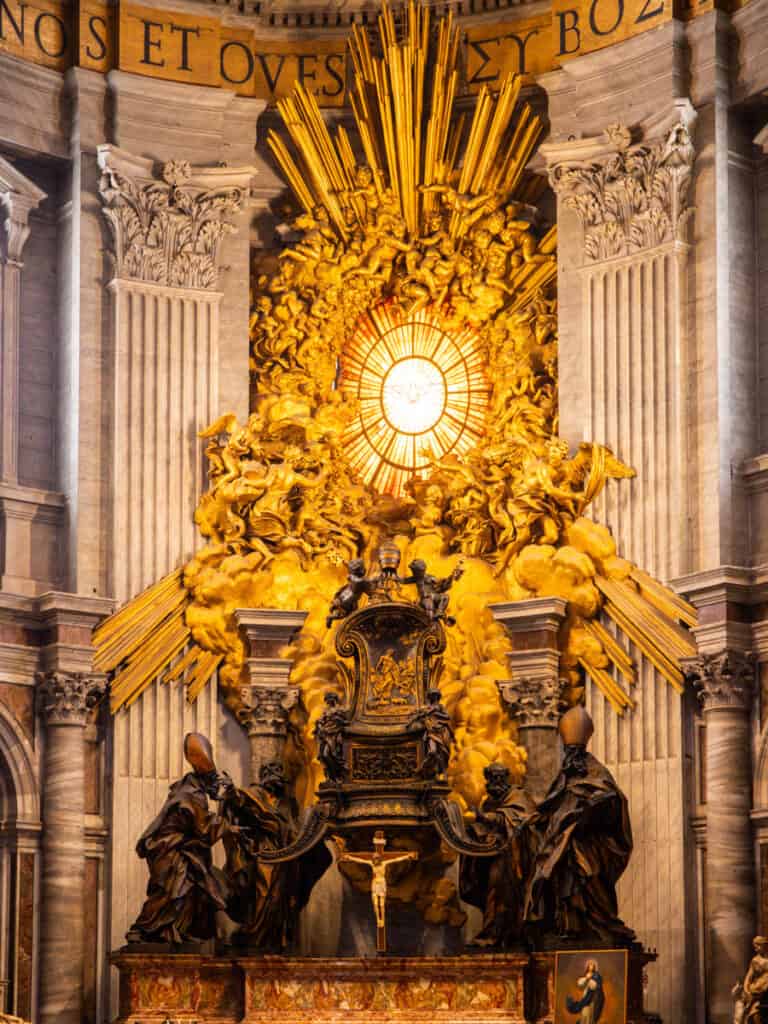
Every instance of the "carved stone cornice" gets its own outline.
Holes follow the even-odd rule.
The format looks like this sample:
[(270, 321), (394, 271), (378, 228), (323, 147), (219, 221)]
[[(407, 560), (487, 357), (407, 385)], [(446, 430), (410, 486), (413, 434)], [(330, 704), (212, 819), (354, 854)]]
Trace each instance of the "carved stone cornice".
[(522, 677), (512, 680), (498, 681), (497, 685), (505, 709), (519, 727), (556, 728), (562, 711), (561, 702), (562, 684), (556, 675), (545, 677)]
[(290, 711), (299, 701), (299, 688), (291, 685), (257, 685), (243, 686), (240, 691), (240, 703), (235, 713), (238, 720), (250, 736), (268, 735), (282, 737), (286, 737)]
[(48, 726), (55, 725), (68, 725), (85, 726), (88, 720), (89, 714), (106, 693), (106, 677), (96, 673), (73, 673), (57, 671), (36, 673), (38, 710)]
[(5, 262), (21, 266), (23, 249), (30, 232), (29, 215), (46, 197), (46, 193), (40, 189), (8, 161), (0, 156), (0, 205), (4, 212), (4, 233), (0, 234), (0, 258)]
[(723, 708), (731, 708), (741, 710), (749, 710), (755, 687), (756, 659), (753, 653), (727, 649), (719, 652), (701, 654), (680, 661), (687, 682), (692, 684), (705, 712)]
[[(110, 226), (114, 245), (113, 254), (116, 277), (173, 287), (207, 290), (215, 290), (218, 284), (220, 243), (225, 235), (234, 231), (236, 227), (225, 218), (239, 212), (248, 198), (249, 190), (244, 184), (232, 184), (232, 174), (222, 170), (222, 187), (207, 188), (192, 183), (193, 173), (189, 162), (175, 159), (164, 164), (161, 181), (148, 176), (142, 161), (116, 160), (112, 147), (99, 147), (99, 161), (103, 172), (99, 187), (103, 202), (103, 213)], [(130, 171), (144, 171), (141, 177)]]
[[(573, 144), (574, 155), (581, 148), (586, 158), (551, 163), (549, 173), (551, 185), (561, 198), (564, 206), (577, 212), (584, 230), (584, 253), (590, 262), (625, 257), (672, 242), (685, 242), (686, 227), (692, 211), (687, 201), (695, 154), (689, 131), (690, 117), (681, 112), (680, 118), (658, 142), (633, 144), (631, 130), (621, 123), (606, 128), (602, 147), (577, 143)], [(601, 149), (599, 157), (592, 155)]]

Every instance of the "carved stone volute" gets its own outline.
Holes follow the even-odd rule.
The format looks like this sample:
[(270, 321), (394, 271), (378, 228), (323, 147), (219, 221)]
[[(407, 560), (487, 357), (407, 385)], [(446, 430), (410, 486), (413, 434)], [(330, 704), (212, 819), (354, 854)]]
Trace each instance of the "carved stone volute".
[(756, 660), (753, 653), (727, 649), (719, 652), (702, 654), (683, 661), (682, 666), (687, 681), (693, 685), (705, 712), (720, 708), (749, 709), (755, 686)]
[(0, 232), (0, 261), (21, 267), (24, 246), (30, 233), (29, 216), (40, 204), (46, 198), (46, 194), (27, 178), (12, 164), (0, 156), (0, 218), (2, 225)]

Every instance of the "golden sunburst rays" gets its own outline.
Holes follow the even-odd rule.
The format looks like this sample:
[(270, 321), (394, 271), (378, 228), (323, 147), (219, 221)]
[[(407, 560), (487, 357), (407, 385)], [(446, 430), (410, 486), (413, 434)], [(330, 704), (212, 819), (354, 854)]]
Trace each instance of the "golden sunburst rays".
[(223, 659), (223, 655), (204, 650), (191, 641), (191, 633), (185, 617), (190, 595), (183, 582), (183, 569), (177, 569), (147, 589), (101, 624), (93, 635), (95, 670), (115, 675), (110, 690), (110, 704), (112, 713), (133, 703), (158, 678), (165, 683), (183, 679), (189, 702), (194, 701), (213, 675)]
[(482, 350), (478, 336), (471, 328), (448, 333), (438, 311), (427, 309), (412, 315), (402, 314), (394, 304), (381, 304), (363, 318), (341, 357), (340, 390), (358, 403), (359, 414), (343, 439), (347, 458), (363, 479), (381, 492), (401, 496), (409, 479), (427, 469), (431, 462), (450, 453), (461, 457), (479, 442), (484, 432), (489, 393)]
[[(296, 151), (293, 155), (276, 131), (269, 132), (268, 143), (295, 194), (308, 212), (323, 206), (340, 237), (346, 240), (356, 223), (364, 225), (367, 211), (364, 188), (371, 187), (381, 200), (389, 190), (396, 198), (410, 234), (421, 233), (438, 201), (436, 189), (450, 184), (461, 197), (510, 196), (521, 184), (523, 174), (544, 128), (527, 103), (518, 106), (522, 77), (509, 74), (494, 94), (484, 86), (477, 96), (473, 117), (453, 116), (459, 81), (459, 31), (451, 15), (439, 19), (432, 31), (429, 8), (411, 2), (406, 8), (403, 37), (399, 41), (392, 11), (386, 4), (377, 20), (381, 56), (374, 55), (368, 33), (356, 25), (350, 44), (354, 80), (349, 97), (361, 145), (372, 178), (361, 190), (354, 150), (344, 126), (338, 126), (332, 136), (314, 97), (298, 83), (291, 96), (277, 102), (279, 110)], [(457, 239), (466, 230), (467, 220), (457, 206), (451, 219), (450, 234)]]

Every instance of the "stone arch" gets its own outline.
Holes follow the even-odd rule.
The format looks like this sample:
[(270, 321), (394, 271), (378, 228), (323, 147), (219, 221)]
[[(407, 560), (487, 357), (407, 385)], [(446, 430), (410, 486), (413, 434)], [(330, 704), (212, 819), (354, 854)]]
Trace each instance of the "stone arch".
[(12, 795), (8, 789), (3, 795), (7, 801), (13, 797), (16, 821), (32, 824), (40, 821), (40, 800), (34, 751), (22, 729), (10, 711), (0, 701), (0, 759), (8, 772), (13, 789)]

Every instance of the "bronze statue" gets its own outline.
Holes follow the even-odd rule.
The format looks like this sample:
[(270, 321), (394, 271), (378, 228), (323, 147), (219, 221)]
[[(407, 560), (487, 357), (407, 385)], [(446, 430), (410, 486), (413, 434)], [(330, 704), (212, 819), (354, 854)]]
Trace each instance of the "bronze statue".
[(348, 564), (348, 580), (343, 586), (339, 588), (332, 599), (328, 615), (326, 619), (326, 627), (330, 628), (333, 621), (343, 619), (357, 609), (361, 597), (370, 593), (372, 585), (371, 581), (367, 579), (363, 559), (354, 558)]
[(448, 766), (455, 738), (449, 714), (441, 702), (441, 690), (432, 688), (426, 692), (427, 704), (415, 713), (408, 724), (409, 729), (423, 729), (424, 758), (418, 773), (425, 778), (438, 778), (444, 775)]
[(324, 767), (327, 781), (333, 783), (342, 781), (347, 771), (343, 755), (343, 743), (344, 731), (348, 723), (348, 711), (342, 707), (339, 695), (334, 691), (327, 691), (324, 696), (326, 709), (316, 723), (314, 734), (318, 744), (318, 758)]
[(462, 856), (460, 863), (460, 893), (462, 899), (483, 910), (483, 927), (470, 945), (484, 947), (509, 947), (523, 944), (525, 937), (523, 907), (526, 878), (533, 863), (535, 852), (535, 837), (527, 825), (535, 813), (535, 804), (526, 792), (512, 784), (508, 767), (496, 762), (485, 767), (486, 797), (475, 815), (475, 822), (467, 828), (471, 839), (482, 842), (495, 835), (503, 838), (505, 845), (497, 857), (489, 858)]
[(331, 857), (326, 847), (321, 843), (302, 858), (283, 863), (263, 864), (258, 861), (261, 850), (287, 847), (299, 832), (298, 811), (295, 801), (289, 794), (282, 765), (275, 761), (261, 765), (259, 783), (247, 789), (230, 789), (225, 805), (226, 817), (238, 827), (223, 838), (227, 856), (224, 870), (231, 888), (226, 911), (240, 925), (236, 941), (255, 949), (282, 952), (291, 948), (296, 938), (299, 914), (308, 901), (312, 887), (330, 864)]
[(179, 943), (208, 940), (216, 935), (216, 915), (227, 908), (227, 889), (212, 863), (212, 847), (227, 831), (228, 825), (223, 817), (209, 810), (208, 798), (218, 799), (231, 788), (231, 781), (216, 771), (209, 740), (201, 734), (191, 732), (184, 739), (184, 756), (194, 769), (172, 785), (163, 807), (138, 840), (136, 849), (139, 857), (147, 860), (150, 874), (146, 899), (140, 914), (128, 933), (129, 942)]
[(734, 987), (733, 992), (736, 1002), (734, 1016), (734, 1024), (766, 1024), (768, 1020), (768, 937), (758, 936), (753, 940), (754, 955), (743, 980)]
[(564, 744), (564, 757), (560, 772), (540, 805), (534, 825), (539, 846), (526, 892), (525, 919), (540, 939), (630, 945), (635, 934), (618, 919), (616, 885), (629, 860), (633, 843), (626, 798), (607, 769), (587, 751), (586, 745), (593, 732), (592, 720), (583, 707), (578, 706), (565, 713), (558, 728)]
[(419, 603), (428, 616), (432, 621), (443, 619), (449, 626), (456, 621), (446, 615), (449, 598), (448, 592), (454, 581), (460, 578), (463, 574), (463, 568), (460, 563), (450, 575), (444, 578), (438, 578), (428, 573), (426, 563), (421, 559), (415, 559), (408, 565), (412, 575), (404, 578), (400, 578), (398, 582), (402, 584), (415, 584), (419, 595)]

